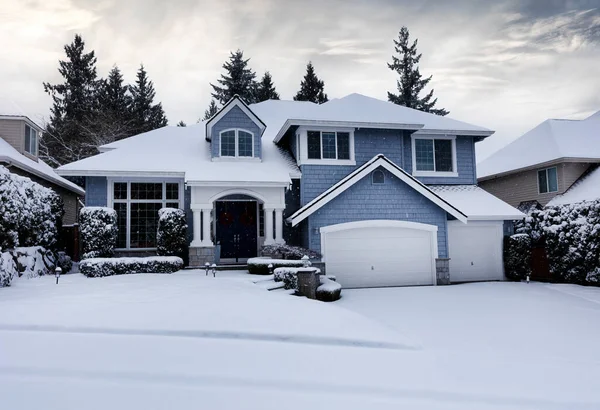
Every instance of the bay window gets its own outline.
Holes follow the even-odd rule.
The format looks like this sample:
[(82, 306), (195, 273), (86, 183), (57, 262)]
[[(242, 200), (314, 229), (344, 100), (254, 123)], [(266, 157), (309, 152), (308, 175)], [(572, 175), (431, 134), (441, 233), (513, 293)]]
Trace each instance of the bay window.
[(178, 208), (183, 208), (183, 204), (180, 191), (180, 183), (176, 182), (112, 182), (112, 197), (113, 207), (117, 214), (117, 225), (118, 229), (117, 248), (126, 249), (151, 249), (156, 247), (156, 237), (158, 225), (158, 210), (165, 207)]
[(456, 176), (456, 157), (455, 138), (443, 138), (423, 137), (421, 138), (413, 136), (413, 174), (419, 176), (435, 175), (450, 176)]

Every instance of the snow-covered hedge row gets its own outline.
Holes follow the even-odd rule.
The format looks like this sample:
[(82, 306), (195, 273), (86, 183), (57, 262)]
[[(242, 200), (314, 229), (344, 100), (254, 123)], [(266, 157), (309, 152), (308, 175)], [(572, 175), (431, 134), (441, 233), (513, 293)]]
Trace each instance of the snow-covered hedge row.
[(63, 204), (58, 194), (50, 189), (32, 181), (28, 178), (10, 173), (6, 167), (0, 165), (0, 248), (9, 249), (21, 246), (41, 246), (47, 249), (54, 249), (57, 242), (58, 231), (62, 223), (62, 217), (64, 213)]
[(299, 260), (272, 259), (264, 257), (249, 258), (247, 262), (249, 274), (268, 275), (272, 272), (269, 271), (269, 265), (273, 265), (273, 269), (284, 267), (303, 267), (304, 265), (303, 261)]
[(261, 255), (267, 257), (291, 260), (295, 259), (298, 260), (304, 256), (308, 256), (312, 260), (321, 258), (321, 254), (315, 251), (301, 247), (284, 244), (274, 244), (270, 245), (266, 245), (261, 248)]
[(37, 245), (33, 247), (20, 247), (9, 250), (0, 254), (0, 287), (9, 286), (12, 280), (17, 277), (34, 278), (50, 274), (53, 275), (57, 265), (63, 269), (63, 273), (67, 273), (71, 268), (70, 258), (67, 257), (69, 262), (63, 260), (61, 266), (60, 253), (58, 260), (53, 252)]
[(91, 258), (110, 257), (114, 254), (114, 248), (116, 244), (118, 231), (117, 224), (117, 215), (115, 209), (104, 207), (84, 207), (80, 213), (80, 231), (83, 253), (82, 258), (85, 259)]
[(79, 267), (81, 273), (88, 277), (101, 277), (126, 274), (147, 273), (172, 273), (182, 269), (184, 265), (181, 258), (173, 256), (159, 256), (157, 257), (134, 257), (112, 258), (93, 258), (84, 260), (80, 262)]
[(12, 279), (18, 275), (17, 267), (14, 259), (12, 255), (8, 252), (0, 253), (0, 287), (10, 286)]
[(526, 234), (516, 234), (509, 237), (505, 237), (504, 244), (504, 260), (505, 274), (508, 279), (518, 281), (526, 279), (527, 276), (531, 275), (531, 251), (532, 239)]
[(187, 226), (185, 213), (182, 209), (168, 208), (163, 208), (158, 211), (159, 217), (157, 240), (157, 254), (164, 256), (178, 256), (183, 257), (187, 251)]
[(330, 278), (328, 277), (322, 276), (320, 277), (321, 285), (317, 289), (316, 294), (317, 300), (328, 302), (335, 301), (341, 298), (342, 286), (338, 283)]
[(576, 204), (548, 207), (542, 210), (534, 210), (517, 229), (519, 233), (528, 234), (535, 242), (545, 237), (546, 250), (551, 272), (556, 278), (569, 283), (600, 285), (600, 200)]

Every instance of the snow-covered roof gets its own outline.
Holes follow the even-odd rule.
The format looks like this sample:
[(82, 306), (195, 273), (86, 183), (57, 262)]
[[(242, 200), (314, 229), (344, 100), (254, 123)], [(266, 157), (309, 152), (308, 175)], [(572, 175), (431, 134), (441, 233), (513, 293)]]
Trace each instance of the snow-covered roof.
[(291, 177), (299, 176), (299, 169), (289, 154), (274, 144), (263, 140), (262, 153), (262, 160), (224, 159), (211, 162), (210, 142), (205, 141), (205, 122), (185, 127), (168, 126), (138, 135), (104, 146), (105, 152), (82, 160), (61, 166), (58, 170), (61, 175), (106, 175), (173, 176), (184, 177), (187, 182), (244, 182), (288, 184)]
[(562, 159), (571, 159), (595, 162), (600, 161), (600, 112), (599, 112), (583, 120), (572, 120), (550, 119), (543, 122), (517, 139), (487, 158), (477, 165), (477, 173), (479, 178), (486, 178)]
[(75, 184), (58, 175), (53, 168), (41, 160), (36, 161), (31, 159), (20, 153), (12, 146), (2, 138), (0, 138), (0, 162), (5, 162), (46, 180), (69, 190), (79, 195), (83, 196), (85, 192), (82, 188)]
[(521, 219), (526, 216), (515, 208), (491, 194), (475, 185), (431, 185), (427, 187), (435, 193), (458, 209), (467, 216), (468, 220), (516, 220)]
[(553, 198), (546, 206), (551, 206), (578, 203), (580, 202), (596, 200), (600, 198), (600, 166), (596, 167), (590, 172), (583, 176), (564, 193)]

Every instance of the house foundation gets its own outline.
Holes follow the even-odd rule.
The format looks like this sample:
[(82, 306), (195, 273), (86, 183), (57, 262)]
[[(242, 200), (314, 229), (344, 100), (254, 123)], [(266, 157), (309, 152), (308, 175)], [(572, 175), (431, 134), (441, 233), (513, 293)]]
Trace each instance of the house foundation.
[(212, 264), (215, 263), (215, 246), (210, 246), (206, 247), (189, 247), (189, 267), (204, 267), (206, 263)]
[(436, 271), (437, 285), (450, 285), (450, 277), (449, 266), (450, 258), (436, 258)]

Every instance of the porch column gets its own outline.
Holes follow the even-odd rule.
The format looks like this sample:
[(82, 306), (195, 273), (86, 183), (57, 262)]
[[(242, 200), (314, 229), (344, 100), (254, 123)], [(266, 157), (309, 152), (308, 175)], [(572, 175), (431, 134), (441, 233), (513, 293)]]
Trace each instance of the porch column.
[(201, 246), (206, 247), (213, 246), (213, 244), (210, 235), (210, 226), (211, 224), (210, 217), (212, 209), (202, 209), (202, 223), (203, 227), (202, 232), (202, 239)]
[(193, 239), (191, 245), (192, 246), (194, 247), (201, 246), (201, 212), (198, 208), (198, 210), (194, 209), (193, 212)]
[(283, 238), (283, 209), (276, 209), (275, 212), (275, 242), (279, 244), (284, 244), (285, 242)]
[(265, 240), (264, 244), (266, 245), (270, 245), (276, 242), (274, 241), (273, 236), (273, 208), (266, 208), (264, 209), (265, 215)]

